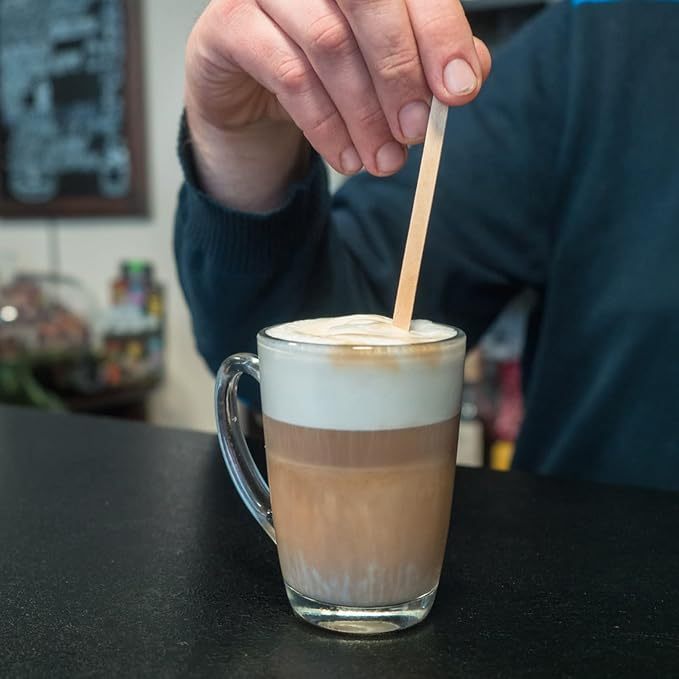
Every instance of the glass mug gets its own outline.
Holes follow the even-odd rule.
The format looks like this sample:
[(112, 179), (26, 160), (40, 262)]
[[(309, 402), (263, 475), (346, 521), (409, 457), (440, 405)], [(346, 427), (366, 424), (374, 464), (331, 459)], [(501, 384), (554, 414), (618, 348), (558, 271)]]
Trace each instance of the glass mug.
[[(453, 338), (417, 344), (381, 346), (338, 346), (277, 339), (266, 328), (257, 335), (258, 355), (237, 354), (225, 359), (218, 372), (215, 391), (218, 437), (228, 471), (246, 507), (277, 546), (285, 588), (293, 611), (307, 622), (338, 632), (372, 634), (404, 629), (422, 621), (430, 611), (437, 590), (449, 525), (455, 468), (466, 337), (461, 331), (450, 328)], [(260, 381), (269, 489), (249, 453), (237, 416), (237, 384), (242, 373)]]

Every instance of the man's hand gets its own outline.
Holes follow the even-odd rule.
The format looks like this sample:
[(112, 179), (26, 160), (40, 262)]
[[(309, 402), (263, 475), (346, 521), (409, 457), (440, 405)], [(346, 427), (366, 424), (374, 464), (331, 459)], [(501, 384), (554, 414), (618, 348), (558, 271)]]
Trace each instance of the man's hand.
[[(203, 180), (218, 198), (242, 203), (241, 207), (267, 209), (275, 204), (290, 179), (303, 163), (305, 147), (301, 135), (338, 171), (350, 175), (363, 168), (380, 177), (396, 172), (405, 162), (406, 145), (423, 141), (432, 94), (451, 106), (468, 103), (476, 96), (490, 69), (490, 55), (484, 43), (473, 37), (459, 0), (212, 0), (195, 26), (188, 43), (186, 99), (187, 112)], [(232, 178), (235, 162), (258, 186), (253, 194), (241, 179), (235, 191), (214, 184), (219, 174)]]

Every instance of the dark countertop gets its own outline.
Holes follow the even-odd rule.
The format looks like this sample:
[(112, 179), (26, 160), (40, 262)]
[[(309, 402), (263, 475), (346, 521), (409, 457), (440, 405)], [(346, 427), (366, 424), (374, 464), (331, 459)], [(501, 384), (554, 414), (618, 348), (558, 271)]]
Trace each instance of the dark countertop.
[(319, 631), (293, 618), (280, 580), (274, 547), (248, 514), (233, 489), (212, 436), (82, 416), (46, 415), (34, 411), (0, 407), (0, 676), (99, 676), (342, 677), (365, 677), (668, 676), (679, 672), (679, 494), (665, 493), (462, 469), (457, 480), (451, 534), (438, 599), (427, 622), (409, 631), (377, 639), (347, 638)]

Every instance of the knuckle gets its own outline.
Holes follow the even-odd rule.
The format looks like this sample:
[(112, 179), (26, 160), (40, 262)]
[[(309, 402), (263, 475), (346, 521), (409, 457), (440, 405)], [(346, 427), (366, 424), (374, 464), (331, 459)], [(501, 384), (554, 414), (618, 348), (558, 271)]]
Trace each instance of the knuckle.
[(234, 37), (243, 27), (244, 22), (248, 21), (248, 8), (242, 0), (221, 0), (217, 3), (213, 0), (200, 17), (194, 26), (188, 41), (187, 52), (195, 58), (196, 65), (208, 75), (219, 70), (236, 46)]
[(243, 10), (246, 6), (247, 3), (243, 2), (243, 0), (212, 0), (208, 8), (218, 13), (222, 18), (226, 19), (232, 16), (236, 13)]
[(203, 15), (211, 23), (218, 25), (223, 28), (231, 26), (235, 22), (248, 15), (250, 7), (241, 0), (220, 0), (216, 2), (213, 0), (206, 10)]
[(332, 111), (321, 112), (309, 122), (304, 131), (309, 134), (318, 137), (324, 137), (335, 131), (338, 123), (339, 113), (335, 110), (330, 110)]
[(199, 39), (190, 38), (186, 51), (185, 62), (185, 66), (186, 72), (193, 81), (197, 82), (209, 87), (214, 85), (218, 85), (223, 79), (224, 70), (223, 57), (208, 43)]
[(335, 56), (341, 56), (355, 52), (355, 45), (352, 33), (345, 23), (332, 16), (327, 16), (315, 21), (309, 28), (309, 48), (312, 53), (323, 55), (329, 54)]
[(432, 12), (418, 20), (418, 27), (421, 32), (426, 33), (429, 40), (433, 36), (437, 38), (446, 38), (450, 40), (451, 36), (456, 37), (466, 32), (470, 32), (469, 25), (463, 10), (455, 11), (455, 7), (448, 7), (446, 11), (436, 12)]
[(376, 126), (382, 126), (388, 129), (383, 110), (378, 106), (371, 107), (365, 108), (357, 111), (356, 116), (359, 125), (363, 128), (373, 128)]
[(412, 80), (420, 78), (421, 71), (419, 55), (417, 51), (412, 51), (408, 49), (396, 51), (387, 54), (377, 59), (375, 67), (380, 77), (389, 81), (396, 81), (406, 79)]
[(274, 76), (282, 91), (292, 94), (299, 94), (308, 89), (309, 77), (308, 69), (304, 63), (297, 58), (285, 58), (277, 63), (274, 70)]

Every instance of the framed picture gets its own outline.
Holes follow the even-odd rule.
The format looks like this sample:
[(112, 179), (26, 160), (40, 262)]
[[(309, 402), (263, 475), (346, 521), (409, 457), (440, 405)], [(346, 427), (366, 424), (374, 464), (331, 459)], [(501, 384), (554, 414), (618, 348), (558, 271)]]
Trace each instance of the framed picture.
[(147, 190), (139, 0), (0, 0), (0, 217), (87, 217), (125, 215), (143, 215), (147, 213)]

